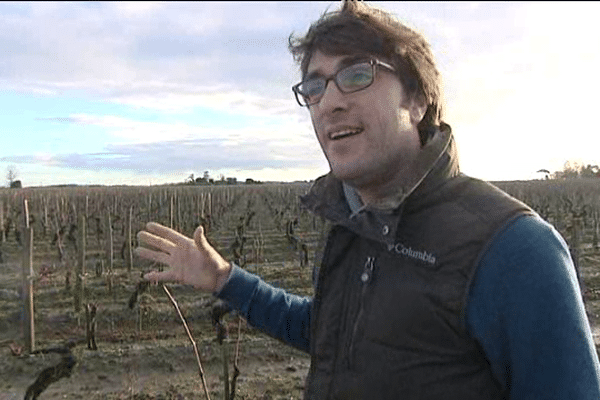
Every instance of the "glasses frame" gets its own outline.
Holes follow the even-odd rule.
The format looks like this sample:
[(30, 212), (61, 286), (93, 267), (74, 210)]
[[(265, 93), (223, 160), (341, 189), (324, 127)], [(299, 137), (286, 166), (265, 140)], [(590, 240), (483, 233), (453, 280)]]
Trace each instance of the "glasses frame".
[[(304, 80), (292, 87), (292, 90), (298, 103), (302, 107), (309, 107), (320, 102), (327, 89), (329, 81), (333, 81), (340, 92), (345, 93), (354, 93), (366, 89), (372, 85), (376, 78), (376, 73), (377, 69), (376, 66), (380, 66), (392, 72), (396, 72), (396, 69), (391, 65), (374, 58), (363, 61), (359, 61), (347, 66), (342, 67), (333, 74), (327, 77), (312, 78), (307, 80)], [(358, 89), (347, 91), (341, 88), (337, 80), (339, 73), (346, 69), (362, 63), (367, 63), (371, 65), (373, 77), (370, 83), (366, 86)], [(305, 97), (299, 90), (300, 86), (306, 82), (315, 79), (325, 79), (325, 84), (323, 94), (316, 101), (309, 103), (300, 101), (300, 96)]]

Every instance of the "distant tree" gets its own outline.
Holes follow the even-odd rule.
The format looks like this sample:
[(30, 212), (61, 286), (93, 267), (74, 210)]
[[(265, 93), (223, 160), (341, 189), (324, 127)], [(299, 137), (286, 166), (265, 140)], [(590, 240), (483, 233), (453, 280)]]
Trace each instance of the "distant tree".
[(541, 169), (536, 172), (538, 173), (543, 173), (544, 175), (544, 179), (549, 179), (550, 173), (550, 171), (546, 169)]
[(596, 165), (589, 164), (585, 165), (581, 163), (574, 161), (566, 161), (561, 171), (557, 171), (552, 174), (552, 177), (556, 179), (564, 179), (585, 178), (600, 177), (600, 167)]
[(195, 182), (194, 175), (193, 173), (189, 175), (185, 181), (185, 182), (189, 184), (194, 184)]
[(599, 177), (600, 171), (600, 167), (597, 166), (599, 165), (591, 165), (589, 164), (584, 167), (581, 168), (580, 172), (580, 176), (583, 177)]
[(18, 173), (17, 168), (15, 165), (11, 165), (7, 167), (6, 180), (7, 178), (8, 185), (9, 187), (13, 187), (13, 182), (15, 182), (18, 176)]

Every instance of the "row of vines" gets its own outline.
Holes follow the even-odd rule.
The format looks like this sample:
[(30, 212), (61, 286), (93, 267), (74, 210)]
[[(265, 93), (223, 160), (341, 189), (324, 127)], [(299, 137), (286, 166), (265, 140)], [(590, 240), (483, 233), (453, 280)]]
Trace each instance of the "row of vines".
[[(32, 335), (26, 336), (24, 341), (11, 339), (14, 355), (44, 351), (48, 344), (59, 342), (86, 344), (89, 350), (106, 349), (107, 343), (138, 342), (183, 336), (185, 332), (172, 329), (179, 324), (168, 300), (160, 290), (141, 284), (140, 274), (151, 269), (163, 267), (135, 258), (132, 251), (137, 245), (136, 233), (149, 221), (157, 222), (190, 236), (199, 225), (203, 226), (209, 240), (217, 250), (240, 266), (266, 276), (272, 283), (309, 295), (311, 288), (309, 253), (313, 251), (325, 224), (301, 208), (297, 197), (306, 191), (308, 185), (259, 185), (215, 186), (116, 187), (44, 188), (0, 191), (0, 273), (0, 330), (15, 338), (14, 326), (25, 326), (30, 318)], [(171, 290), (180, 305), (197, 324), (198, 334), (207, 336), (221, 324), (214, 319), (215, 299), (192, 291), (182, 285), (175, 285)], [(9, 268), (20, 263), (28, 243), (25, 232), (32, 232), (32, 265), (29, 269)], [(63, 357), (61, 362), (69, 371), (75, 364), (72, 359)], [(22, 307), (22, 299), (31, 293), (32, 304)], [(24, 318), (22, 309), (31, 309), (31, 317)], [(290, 275), (287, 266), (296, 266), (297, 272)], [(223, 329), (217, 329), (219, 338), (223, 342)], [(34, 384), (28, 388), (32, 391), (38, 390)]]
[[(104, 187), (5, 189), (0, 192), (0, 263), (19, 258), (23, 245), (23, 231), (28, 222), (33, 232), (34, 254), (33, 261), (36, 279), (43, 280), (45, 275), (57, 272), (63, 276), (68, 287), (81, 240), (85, 240), (86, 248), (85, 261), (87, 274), (94, 270), (97, 276), (131, 273), (149, 267), (133, 257), (133, 249), (137, 245), (136, 234), (150, 220), (170, 227), (190, 237), (198, 225), (203, 225), (210, 241), (221, 253), (241, 266), (258, 269), (264, 263), (281, 263), (294, 260), (305, 266), (313, 256), (318, 240), (323, 235), (324, 225), (322, 220), (310, 214), (300, 206), (298, 196), (306, 192), (309, 184), (273, 184), (268, 185), (128, 187)], [(593, 258), (593, 254), (600, 246), (600, 182), (596, 179), (575, 179), (571, 180), (554, 180), (498, 182), (497, 186), (529, 205), (543, 218), (553, 224), (567, 241), (578, 267), (586, 256)], [(24, 220), (23, 200), (28, 201), (29, 221)], [(85, 226), (81, 227), (80, 217), (85, 219)], [(84, 238), (77, 232), (85, 228)]]
[[(0, 189), (0, 343), (19, 343), (23, 330), (14, 328), (23, 324), (23, 287), (29, 282), (35, 295), (36, 344), (40, 347), (75, 338), (93, 351), (115, 343), (141, 342), (185, 335), (183, 331), (173, 329), (179, 322), (168, 300), (159, 288), (140, 285), (142, 272), (161, 267), (134, 257), (133, 250), (137, 245), (136, 233), (149, 221), (158, 222), (191, 237), (197, 226), (203, 225), (209, 241), (222, 254), (243, 268), (259, 274), (267, 281), (301, 295), (312, 294), (312, 264), (323, 243), (326, 223), (301, 207), (298, 197), (307, 191), (309, 184), (276, 184), (203, 186), (99, 187)], [(497, 186), (529, 205), (543, 218), (555, 226), (567, 242), (576, 265), (584, 295), (589, 305), (600, 303), (600, 179), (576, 179), (505, 182), (496, 182)], [(224, 326), (214, 319), (215, 301), (209, 294), (202, 295), (181, 285), (175, 285), (170, 289), (196, 330), (195, 335), (203, 339), (207, 349), (215, 328)], [(32, 232), (32, 260), (30, 274), (20, 267), (27, 244), (25, 232)], [(257, 335), (248, 326), (235, 328), (243, 335)], [(589, 316), (596, 317), (600, 307), (590, 306)], [(93, 313), (93, 335), (90, 339), (90, 318)], [(16, 356), (25, 350), (17, 347), (11, 350)], [(218, 328), (220, 342), (223, 343), (223, 328)]]

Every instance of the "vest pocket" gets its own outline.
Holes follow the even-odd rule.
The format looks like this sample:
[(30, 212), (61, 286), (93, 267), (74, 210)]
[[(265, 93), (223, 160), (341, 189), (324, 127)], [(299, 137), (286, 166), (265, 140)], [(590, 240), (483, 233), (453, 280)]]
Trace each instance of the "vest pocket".
[(425, 269), (421, 264), (407, 260), (401, 261), (394, 257), (381, 257), (378, 262), (377, 275), (373, 281), (370, 289), (364, 299), (364, 317), (362, 323), (364, 327), (364, 339), (389, 347), (410, 351), (428, 352), (441, 347), (451, 348), (460, 342), (458, 328), (454, 320), (460, 307), (460, 297), (461, 291), (453, 290), (453, 277), (442, 270), (435, 272)]

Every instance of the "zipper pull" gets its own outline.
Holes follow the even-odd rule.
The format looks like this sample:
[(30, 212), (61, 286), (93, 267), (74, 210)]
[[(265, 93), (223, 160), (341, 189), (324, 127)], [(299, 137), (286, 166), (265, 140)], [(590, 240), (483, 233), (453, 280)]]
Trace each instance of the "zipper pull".
[(366, 262), (365, 265), (364, 270), (361, 276), (361, 281), (365, 284), (369, 282), (372, 276), (372, 273), (374, 268), (374, 264), (375, 258), (373, 257), (368, 257)]

